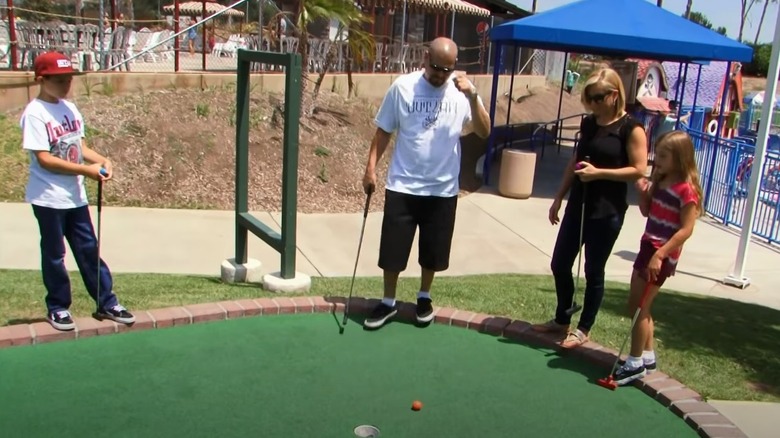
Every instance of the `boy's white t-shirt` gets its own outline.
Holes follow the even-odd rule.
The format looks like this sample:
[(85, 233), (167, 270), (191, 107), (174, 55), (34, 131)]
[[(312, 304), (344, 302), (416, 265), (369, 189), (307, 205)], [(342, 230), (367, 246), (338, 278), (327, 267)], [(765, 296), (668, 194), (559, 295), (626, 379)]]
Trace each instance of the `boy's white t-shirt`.
[(81, 144), (85, 133), (83, 117), (74, 104), (64, 99), (55, 104), (36, 99), (29, 103), (21, 117), (20, 123), (23, 136), (23, 149), (29, 151), (30, 156), (29, 177), (25, 196), (26, 202), (40, 206), (60, 209), (77, 208), (88, 204), (84, 181), (84, 176), (51, 172), (40, 166), (34, 151), (47, 151), (56, 157), (74, 163), (83, 164), (83, 158)]
[(400, 76), (390, 87), (375, 118), (375, 124), (381, 129), (389, 133), (396, 132), (394, 151), (388, 171), (386, 189), (414, 195), (448, 197), (457, 195), (459, 190), (459, 177), (461, 162), (461, 149), (460, 138), (464, 128), (472, 119), (471, 108), (468, 98), (456, 88), (451, 78), (441, 87), (434, 87), (424, 78), (422, 70)]

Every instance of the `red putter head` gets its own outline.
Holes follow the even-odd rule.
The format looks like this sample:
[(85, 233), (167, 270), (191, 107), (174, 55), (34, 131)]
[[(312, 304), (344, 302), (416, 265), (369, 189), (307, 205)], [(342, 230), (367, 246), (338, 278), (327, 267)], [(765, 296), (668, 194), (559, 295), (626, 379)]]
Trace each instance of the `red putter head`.
[(617, 383), (613, 380), (612, 376), (608, 376), (610, 377), (598, 379), (597, 382), (598, 385), (603, 387), (614, 391), (617, 387)]

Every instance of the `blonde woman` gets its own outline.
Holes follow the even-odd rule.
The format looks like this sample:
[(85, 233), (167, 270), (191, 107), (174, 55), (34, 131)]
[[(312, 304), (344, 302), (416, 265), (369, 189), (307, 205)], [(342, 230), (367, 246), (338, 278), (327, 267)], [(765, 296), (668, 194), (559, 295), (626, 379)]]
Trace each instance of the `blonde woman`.
[[(567, 348), (573, 348), (587, 342), (603, 298), (605, 266), (621, 230), (628, 205), (627, 198), (628, 187), (644, 176), (647, 164), (647, 138), (642, 124), (625, 112), (625, 89), (618, 74), (613, 69), (602, 69), (593, 73), (587, 80), (581, 96), (584, 107), (592, 113), (583, 119), (580, 129), (581, 135), (574, 154), (567, 165), (561, 185), (548, 212), (550, 224), (560, 225), (551, 263), (557, 294), (557, 305), (554, 320), (532, 326), (535, 331), (567, 334), (560, 346)], [(573, 308), (575, 287), (571, 270), (584, 244), (584, 271), (586, 284), (581, 315), (576, 329), (570, 330), (572, 316), (569, 310)], [(562, 221), (558, 215), (564, 198), (568, 193), (569, 197)]]

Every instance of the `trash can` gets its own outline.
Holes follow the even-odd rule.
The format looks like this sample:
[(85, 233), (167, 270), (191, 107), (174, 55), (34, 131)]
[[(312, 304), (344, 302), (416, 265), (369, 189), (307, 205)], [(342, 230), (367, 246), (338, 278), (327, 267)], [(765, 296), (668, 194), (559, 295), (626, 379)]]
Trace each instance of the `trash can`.
[(499, 177), (499, 185), (498, 190), (500, 195), (507, 197), (523, 199), (529, 198), (532, 194), (536, 160), (536, 154), (532, 152), (509, 149), (504, 149), (502, 153), (501, 163)]

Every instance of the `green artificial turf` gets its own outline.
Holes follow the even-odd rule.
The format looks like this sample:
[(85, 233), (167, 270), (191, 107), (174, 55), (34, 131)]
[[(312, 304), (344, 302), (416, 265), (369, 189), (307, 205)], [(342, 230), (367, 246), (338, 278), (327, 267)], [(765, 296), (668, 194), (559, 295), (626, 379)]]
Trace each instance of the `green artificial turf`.
[[(251, 436), (341, 438), (351, 436), (356, 425), (373, 424), (382, 431), (382, 437), (574, 436), (624, 437), (634, 432), (644, 437), (694, 437), (696, 433), (673, 413), (632, 386), (609, 391), (592, 383), (607, 372), (574, 358), (559, 357), (550, 350), (533, 348), (470, 330), (439, 325), (420, 328), (396, 322), (370, 333), (352, 321), (340, 336), (337, 321), (330, 313), (245, 318), (0, 350), (0, 425), (29, 438), (49, 436), (176, 437)], [(413, 400), (423, 401), (422, 411), (410, 410)]]

